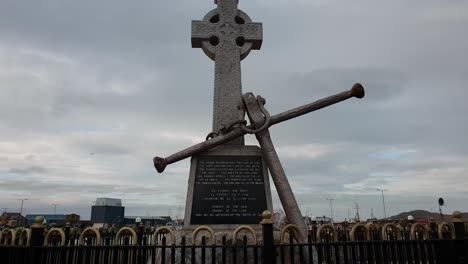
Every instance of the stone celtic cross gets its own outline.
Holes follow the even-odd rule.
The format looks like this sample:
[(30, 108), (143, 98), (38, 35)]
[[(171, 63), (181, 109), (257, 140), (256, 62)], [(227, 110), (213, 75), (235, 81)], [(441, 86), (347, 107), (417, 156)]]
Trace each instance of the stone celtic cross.
[[(262, 42), (262, 23), (253, 23), (247, 14), (237, 8), (238, 0), (214, 0), (218, 7), (209, 12), (201, 21), (192, 21), (192, 31), (191, 40), (193, 48), (202, 48), (206, 55), (210, 58), (215, 61), (215, 74), (213, 116), (213, 131), (217, 131), (228, 126), (234, 122), (244, 119), (245, 110), (242, 100), (241, 72), (240, 61), (246, 57), (252, 49), (260, 49)], [(244, 145), (244, 137), (239, 137), (225, 144)]]

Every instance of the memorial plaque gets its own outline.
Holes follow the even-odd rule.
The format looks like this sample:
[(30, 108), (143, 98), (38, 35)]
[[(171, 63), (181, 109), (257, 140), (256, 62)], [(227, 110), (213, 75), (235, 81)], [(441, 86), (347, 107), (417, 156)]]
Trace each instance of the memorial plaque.
[(267, 200), (265, 190), (264, 175), (261, 156), (218, 156), (210, 155), (204, 156), (197, 156), (197, 160), (193, 193), (193, 199), (190, 222), (192, 225), (205, 224), (258, 224), (261, 219), (261, 214), (267, 207)]

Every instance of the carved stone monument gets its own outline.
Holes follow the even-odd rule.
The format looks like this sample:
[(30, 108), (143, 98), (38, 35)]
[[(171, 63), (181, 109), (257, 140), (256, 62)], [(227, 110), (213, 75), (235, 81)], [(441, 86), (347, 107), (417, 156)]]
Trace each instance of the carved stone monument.
[[(304, 242), (307, 236), (305, 223), (271, 139), (268, 128), (273, 125), (354, 97), (364, 98), (364, 89), (358, 82), (350, 90), (271, 116), (264, 106), (266, 102), (260, 95), (256, 97), (251, 93), (242, 94), (240, 72), (240, 61), (247, 56), (251, 49), (260, 49), (262, 41), (262, 24), (253, 23), (245, 13), (237, 9), (238, 0), (216, 0), (218, 7), (207, 14), (202, 21), (192, 21), (192, 47), (202, 48), (206, 55), (215, 61), (215, 83), (213, 121), (213, 132), (207, 136), (207, 140), (165, 158), (157, 157), (153, 159), (154, 165), (158, 172), (163, 172), (167, 165), (192, 156), (185, 216), (185, 228), (190, 230), (202, 225), (210, 225), (213, 229), (224, 230), (232, 229), (245, 223), (254, 226), (260, 222), (263, 210), (272, 210), (268, 171), (270, 172), (284, 210), (289, 221), (297, 227), (295, 234), (297, 240)], [(260, 146), (244, 146), (244, 134), (255, 134)], [(250, 125), (244, 120), (245, 110), (249, 117)]]
[[(216, 230), (231, 230), (242, 224), (257, 225), (261, 219), (261, 215), (264, 210), (272, 210), (268, 171), (259, 146), (244, 146), (244, 137), (240, 136), (214, 149), (192, 156), (185, 213), (185, 229), (193, 229), (200, 225), (209, 225)], [(215, 73), (213, 115), (213, 131), (223, 131), (243, 120), (245, 115), (244, 104), (242, 100), (241, 70), (240, 61), (246, 57), (252, 49), (260, 49), (262, 42), (262, 23), (253, 23), (248, 15), (237, 8), (238, 0), (217, 0), (217, 7), (211, 11), (200, 21), (192, 21), (192, 35), (191, 40), (193, 48), (202, 48), (206, 55), (215, 61)]]

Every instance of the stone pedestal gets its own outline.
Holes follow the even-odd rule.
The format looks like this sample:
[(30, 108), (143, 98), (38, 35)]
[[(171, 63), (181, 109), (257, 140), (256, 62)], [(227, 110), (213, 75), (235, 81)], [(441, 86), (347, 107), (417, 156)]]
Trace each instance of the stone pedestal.
[(261, 230), (260, 222), (262, 218), (262, 212), (266, 210), (273, 211), (267, 166), (263, 160), (261, 149), (257, 146), (231, 146), (227, 145), (215, 148), (192, 157), (186, 204), (184, 226), (184, 230), (193, 230), (200, 226), (206, 225), (218, 232), (229, 232), (241, 225), (248, 225), (257, 230)]

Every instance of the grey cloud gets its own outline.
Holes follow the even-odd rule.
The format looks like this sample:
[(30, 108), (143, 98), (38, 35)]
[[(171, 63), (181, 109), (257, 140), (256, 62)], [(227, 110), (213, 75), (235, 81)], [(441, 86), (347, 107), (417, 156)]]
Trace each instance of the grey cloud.
[[(265, 94), (265, 96), (271, 96), (275, 99), (279, 98), (282, 100), (269, 102), (277, 107), (285, 104), (290, 105), (294, 102), (301, 103), (305, 103), (320, 99), (342, 91), (350, 89), (353, 84), (360, 81), (366, 89), (366, 94), (365, 101), (374, 104), (378, 104), (384, 101), (389, 101), (401, 95), (401, 93), (406, 87), (409, 77), (394, 70), (374, 67), (375, 68), (335, 68), (321, 69), (310, 72), (284, 73), (279, 73), (267, 77), (266, 74), (256, 80), (263, 80), (256, 84), (254, 88), (259, 89), (259, 93)], [(304, 98), (304, 95), (311, 95), (311, 98)], [(351, 104), (358, 106), (361, 104)]]
[(31, 167), (19, 168), (12, 168), (8, 170), (8, 173), (15, 174), (21, 174), (25, 175), (34, 174), (45, 174), (50, 170), (48, 169), (43, 167), (37, 166), (29, 166)]
[[(52, 194), (56, 189), (63, 196), (72, 192), (78, 201), (68, 201), (69, 207), (89, 213), (79, 202), (87, 203), (100, 195), (116, 195), (128, 200), (131, 214), (144, 214), (149, 209), (166, 214), (169, 208), (184, 205), (189, 166), (187, 160), (169, 167), (164, 174), (156, 174), (151, 161), (154, 155), (168, 155), (194, 143), (194, 138), (203, 138), (211, 129), (214, 64), (201, 51), (190, 48), (190, 20), (202, 18), (214, 6), (212, 1), (201, 3), (193, 1), (147, 1), (132, 3), (124, 1), (76, 2), (52, 1), (28, 3), (7, 0), (0, 3), (0, 86), (0, 143), (8, 147), (8, 156), (0, 158), (1, 166), (36, 182), (16, 182), (1, 176), (0, 192), (6, 192), (5, 199), (14, 196), (12, 192), (29, 193), (40, 200), (35, 206), (47, 210), (46, 199), (58, 199)], [(264, 42), (261, 50), (252, 52), (242, 63), (243, 89), (265, 96), (270, 113), (274, 114), (350, 88), (356, 82), (361, 82), (367, 90), (363, 100), (353, 99), (273, 127), (270, 132), (291, 183), (297, 191), (298, 199), (314, 214), (329, 214), (326, 196), (336, 196), (337, 215), (344, 218), (354, 199), (360, 203), (364, 215), (370, 215), (370, 207), (377, 214), (380, 207), (379, 194), (366, 189), (363, 194), (359, 189), (417, 177), (440, 169), (440, 194), (447, 192), (451, 182), (463, 182), (463, 173), (452, 168), (465, 168), (468, 126), (465, 121), (468, 74), (466, 46), (467, 4), (459, 1), (397, 1), (378, 3), (368, 0), (355, 2), (337, 1), (240, 1), (240, 6), (255, 21), (264, 23)], [(430, 207), (433, 198), (414, 187), (412, 194), (388, 194), (389, 211)], [(289, 158), (280, 147), (318, 144), (338, 147), (335, 151), (314, 160)], [(401, 160), (374, 159), (372, 155), (389, 149), (418, 151)], [(449, 196), (454, 209), (463, 210), (465, 193), (457, 191)], [(32, 169), (40, 163), (48, 170), (42, 174), (51, 183), (37, 182)], [(35, 146), (38, 141), (51, 146), (44, 154), (40, 153), (44, 148)], [(34, 159), (23, 159), (27, 155), (35, 155)], [(431, 173), (431, 182), (438, 173)]]

